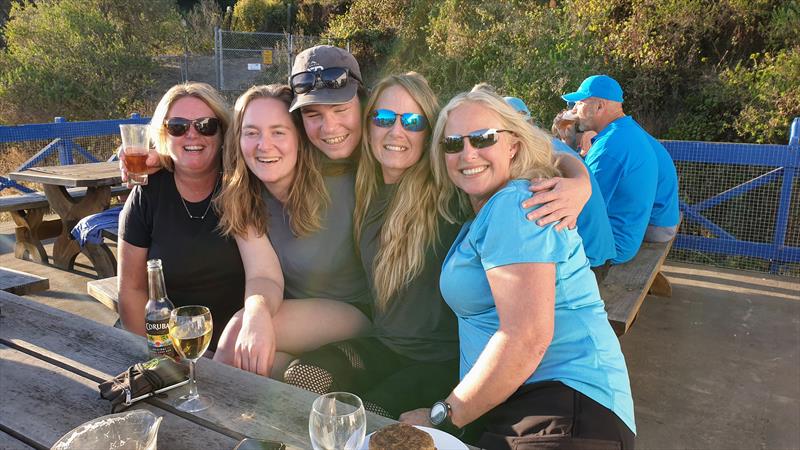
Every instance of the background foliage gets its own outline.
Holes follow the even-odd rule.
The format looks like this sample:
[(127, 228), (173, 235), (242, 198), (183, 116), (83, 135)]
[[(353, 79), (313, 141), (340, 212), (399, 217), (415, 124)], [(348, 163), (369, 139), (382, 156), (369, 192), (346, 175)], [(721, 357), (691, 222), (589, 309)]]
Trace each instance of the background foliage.
[(484, 80), (496, 86), (501, 93), (523, 97), (540, 123), (546, 126), (564, 105), (558, 95), (574, 89), (589, 74), (607, 73), (619, 80), (625, 89), (625, 109), (659, 138), (786, 144), (790, 120), (800, 114), (800, 0), (237, 0), (231, 14), (224, 14), (215, 0), (199, 0), (191, 11), (180, 12), (174, 0), (42, 0), (15, 3), (2, 34), (8, 48), (0, 51), (0, 122), (17, 123), (52, 120), (52, 116), (70, 114), (70, 119), (120, 117), (161, 94), (155, 86), (161, 55), (189, 52), (210, 53), (214, 26), (243, 31), (284, 31), (349, 39), (369, 84), (385, 74), (413, 69), (427, 76), (443, 100)]
[(334, 18), (327, 33), (351, 39), (360, 60), (371, 63), (372, 80), (388, 73), (413, 69), (427, 76), (444, 100), (482, 80), (494, 85), (501, 93), (523, 97), (540, 123), (547, 126), (563, 104), (558, 95), (575, 89), (584, 77), (598, 73), (609, 73), (623, 85), (626, 95), (625, 109), (658, 137), (676, 139), (787, 143), (790, 120), (800, 114), (800, 4), (797, 0), (738, 0), (716, 1), (692, 0), (568, 0), (564, 1), (430, 0), (354, 0), (347, 13)]

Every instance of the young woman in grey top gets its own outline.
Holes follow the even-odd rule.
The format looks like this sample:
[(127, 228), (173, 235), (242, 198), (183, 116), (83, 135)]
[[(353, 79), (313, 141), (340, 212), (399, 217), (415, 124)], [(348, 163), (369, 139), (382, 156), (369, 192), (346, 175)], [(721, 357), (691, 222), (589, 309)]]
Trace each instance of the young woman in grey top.
[(224, 187), (217, 203), (222, 212), (220, 223), (223, 232), (235, 236), (242, 258), (246, 274), (245, 305), (227, 325), (221, 337), (215, 359), (263, 375), (282, 373), (291, 355), (311, 350), (325, 344), (365, 333), (370, 329), (369, 318), (361, 311), (371, 304), (368, 286), (354, 249), (352, 234), (352, 184), (345, 176), (325, 176), (319, 153), (310, 149), (302, 134), (299, 116), (290, 114), (291, 90), (285, 85), (254, 86), (236, 101), (232, 131), (226, 138), (226, 146), (235, 150), (226, 153)]

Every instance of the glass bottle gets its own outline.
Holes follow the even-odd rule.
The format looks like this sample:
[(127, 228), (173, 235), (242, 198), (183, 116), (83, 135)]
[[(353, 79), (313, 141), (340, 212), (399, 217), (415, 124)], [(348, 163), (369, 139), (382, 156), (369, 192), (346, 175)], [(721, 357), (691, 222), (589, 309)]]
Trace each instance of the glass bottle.
[(169, 299), (166, 292), (161, 259), (149, 259), (147, 263), (147, 269), (149, 293), (149, 299), (145, 307), (145, 329), (149, 354), (150, 358), (166, 356), (176, 359), (176, 353), (168, 332), (170, 313), (175, 307)]

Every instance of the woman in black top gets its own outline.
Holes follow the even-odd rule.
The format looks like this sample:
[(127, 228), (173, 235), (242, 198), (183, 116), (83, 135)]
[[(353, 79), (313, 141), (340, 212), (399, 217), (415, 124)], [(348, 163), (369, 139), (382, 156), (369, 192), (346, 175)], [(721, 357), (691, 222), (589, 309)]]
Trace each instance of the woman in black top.
[(121, 212), (118, 272), (119, 276), (119, 312), (124, 328), (144, 336), (144, 311), (148, 296), (146, 259), (157, 258), (162, 259), (168, 296), (176, 306), (197, 304), (209, 307), (216, 324), (210, 349), (214, 349), (224, 326), (240, 306), (244, 295), (244, 274), (238, 249), (233, 239), (223, 238), (217, 230), (218, 217), (210, 202), (220, 187), (222, 144), (224, 134), (230, 122), (230, 116), (224, 100), (215, 89), (204, 83), (188, 83), (175, 86), (167, 91), (157, 106), (150, 123), (150, 134), (158, 152), (162, 170), (150, 176), (147, 185), (135, 187)]

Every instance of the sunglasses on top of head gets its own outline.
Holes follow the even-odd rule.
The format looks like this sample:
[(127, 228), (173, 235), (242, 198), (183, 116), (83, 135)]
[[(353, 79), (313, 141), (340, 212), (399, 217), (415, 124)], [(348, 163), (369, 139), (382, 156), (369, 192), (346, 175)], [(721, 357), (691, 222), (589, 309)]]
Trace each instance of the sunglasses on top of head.
[(304, 94), (313, 90), (320, 89), (339, 89), (345, 87), (348, 83), (350, 76), (357, 81), (361, 81), (347, 69), (339, 67), (326, 68), (326, 69), (311, 71), (300, 72), (290, 77), (290, 86), (294, 94)]
[(179, 137), (185, 135), (189, 130), (192, 125), (197, 132), (204, 136), (213, 136), (217, 134), (220, 123), (219, 119), (215, 117), (205, 117), (192, 120), (180, 117), (175, 117), (164, 120), (164, 126), (170, 136)]
[(441, 142), (444, 152), (452, 154), (461, 152), (464, 147), (464, 138), (468, 139), (472, 147), (478, 149), (486, 148), (496, 144), (499, 138), (498, 133), (505, 132), (514, 133), (510, 130), (500, 129), (480, 129), (472, 132), (465, 136), (459, 135), (453, 135), (445, 137)]
[(426, 130), (428, 126), (428, 120), (424, 115), (415, 113), (396, 113), (395, 111), (386, 109), (378, 109), (372, 112), (372, 123), (377, 126), (383, 128), (389, 128), (393, 127), (396, 121), (397, 117), (400, 117), (400, 121), (403, 128), (408, 131), (419, 132)]

